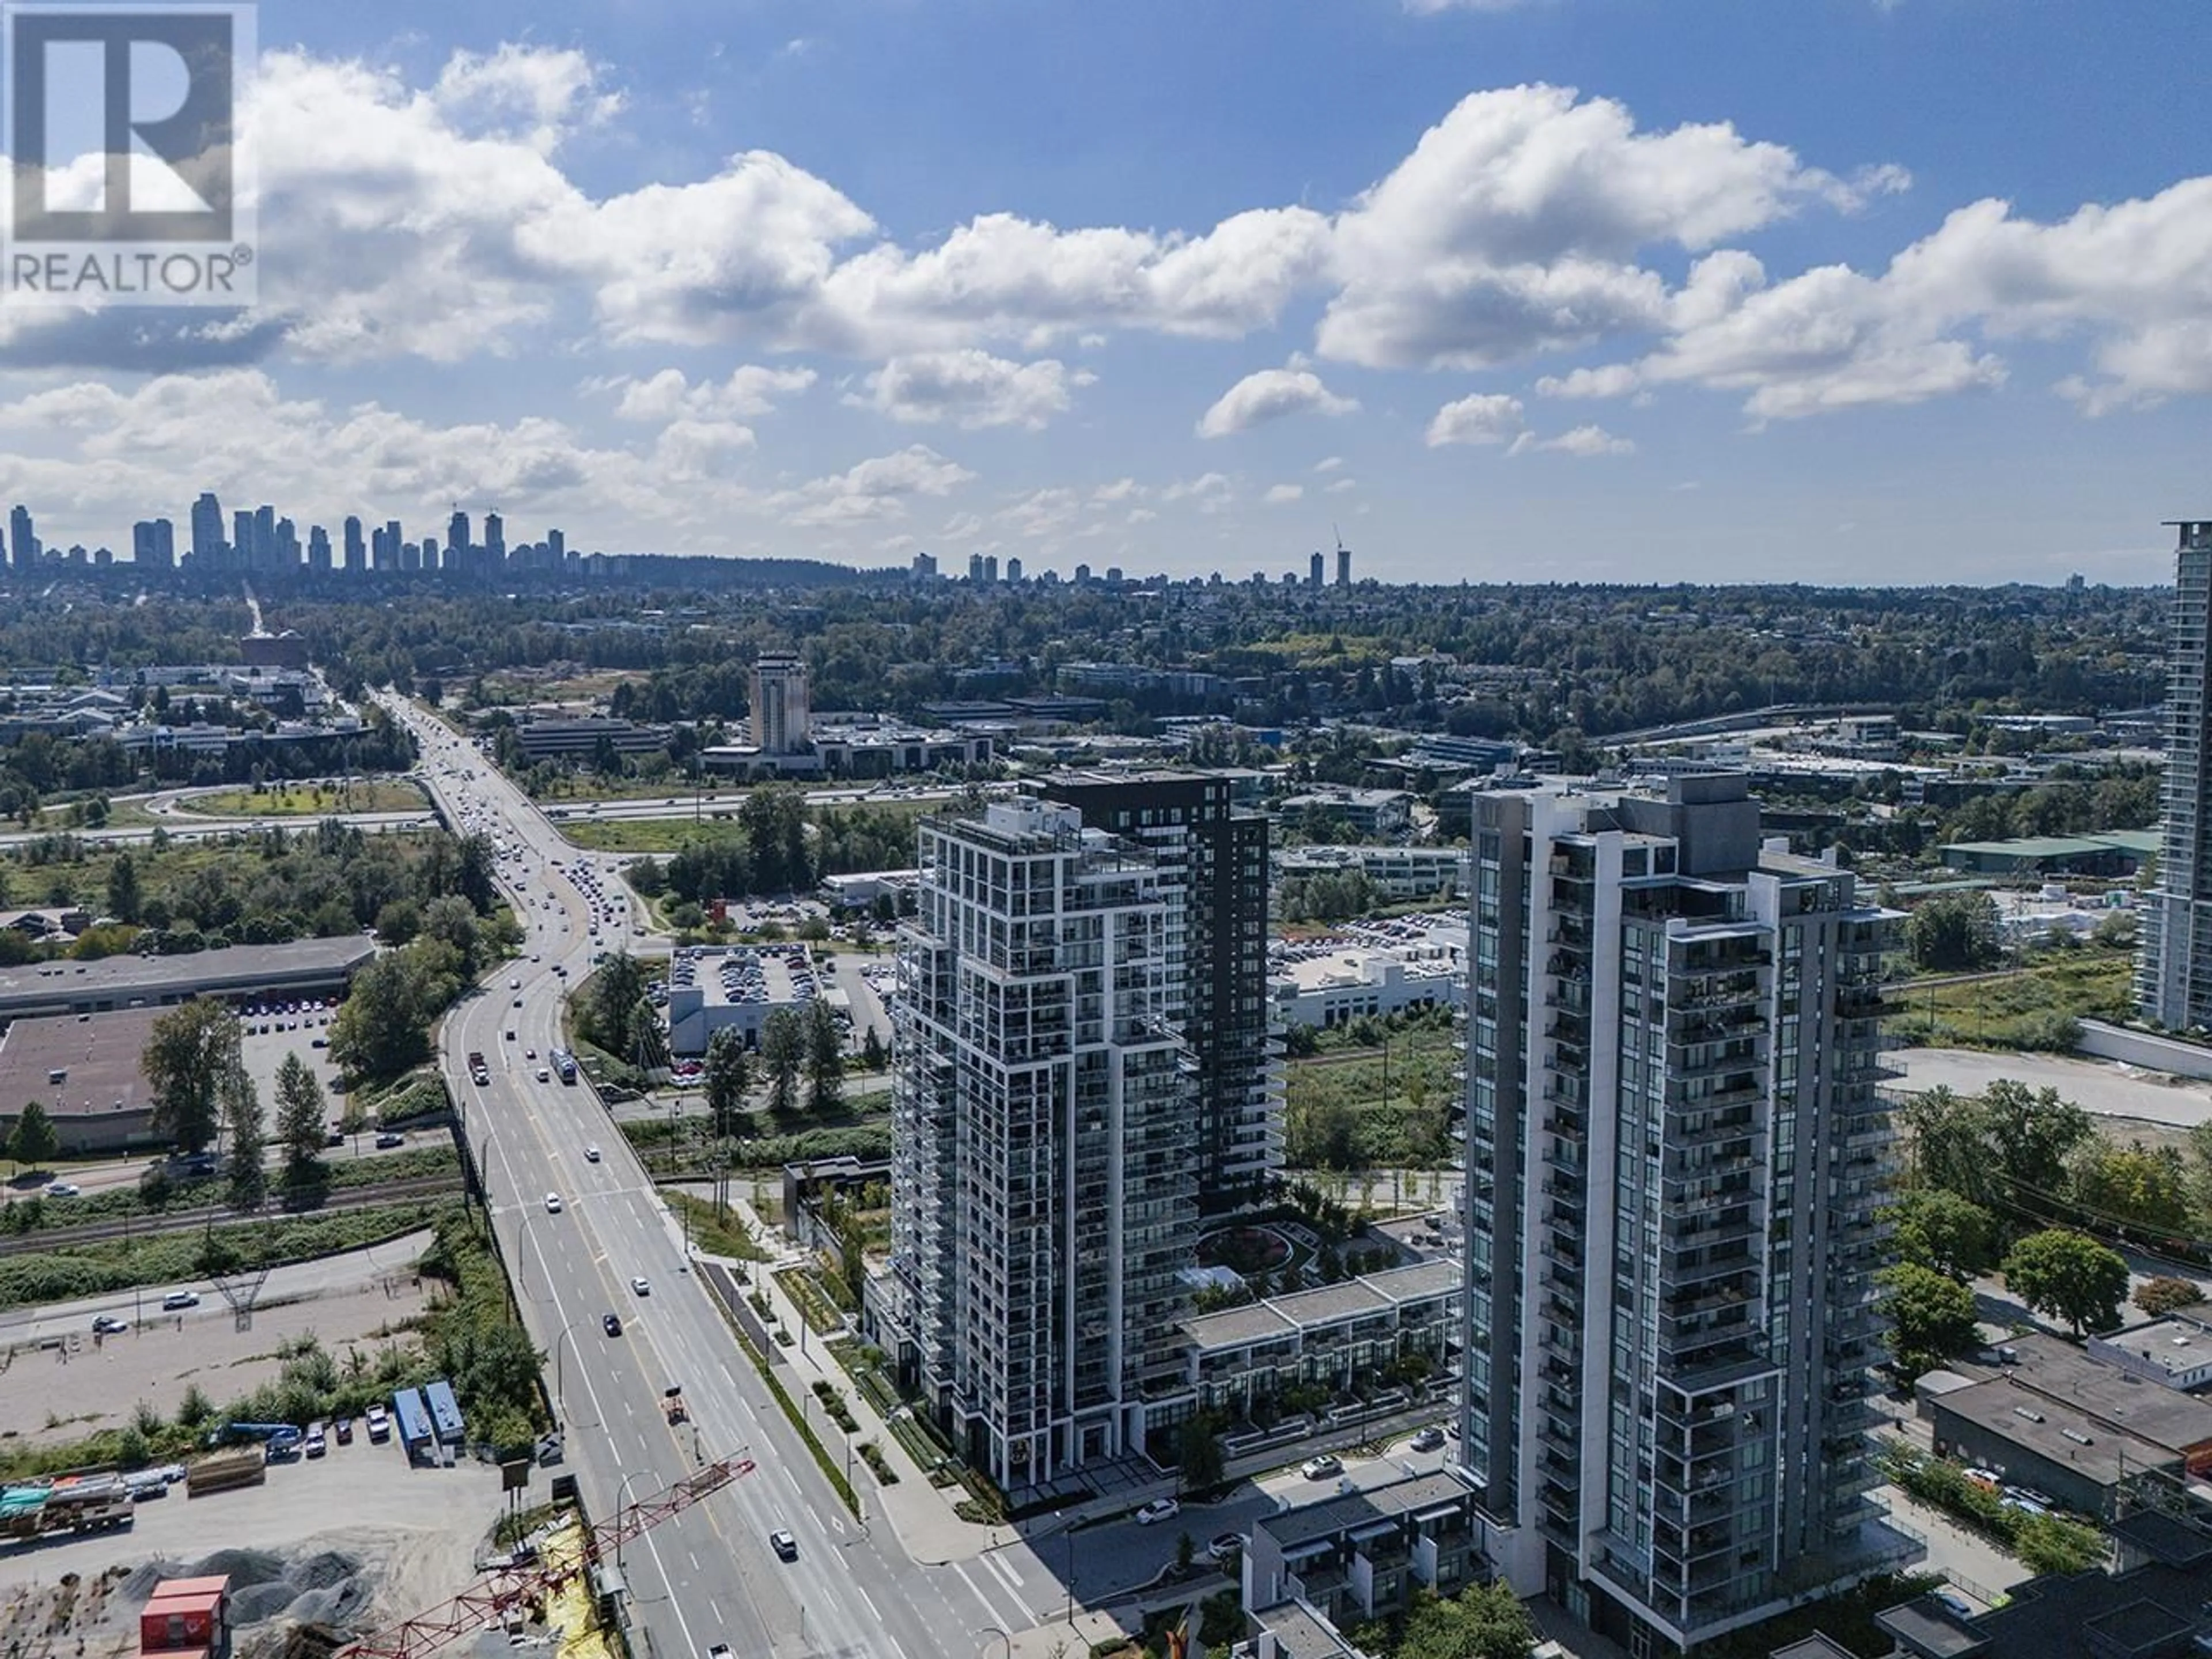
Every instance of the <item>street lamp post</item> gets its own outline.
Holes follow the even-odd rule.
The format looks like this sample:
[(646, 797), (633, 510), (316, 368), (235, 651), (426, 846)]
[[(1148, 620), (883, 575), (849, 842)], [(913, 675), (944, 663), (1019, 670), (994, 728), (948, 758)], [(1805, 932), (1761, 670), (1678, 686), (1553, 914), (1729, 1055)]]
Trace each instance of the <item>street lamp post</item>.
[(556, 1369), (556, 1409), (562, 1419), (561, 1426), (565, 1427), (565, 1402), (563, 1385), (564, 1369), (562, 1344), (573, 1333), (584, 1316), (580, 1316), (566, 1325), (556, 1337), (554, 1353)]

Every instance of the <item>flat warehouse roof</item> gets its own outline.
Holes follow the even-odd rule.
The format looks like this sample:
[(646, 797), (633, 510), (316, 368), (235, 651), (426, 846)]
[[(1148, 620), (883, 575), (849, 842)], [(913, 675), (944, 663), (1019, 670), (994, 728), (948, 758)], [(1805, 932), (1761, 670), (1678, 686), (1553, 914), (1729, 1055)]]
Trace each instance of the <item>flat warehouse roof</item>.
[(148, 1007), (90, 1015), (18, 1018), (0, 1038), (0, 1111), (19, 1112), (26, 1102), (37, 1100), (55, 1117), (83, 1118), (121, 1109), (149, 1109), (152, 1093), (141, 1074), (140, 1061), (160, 1010)]
[(137, 999), (151, 1003), (182, 999), (198, 993), (230, 994), (325, 981), (357, 970), (374, 955), (376, 945), (368, 938), (351, 935), (270, 945), (236, 945), (190, 954), (162, 957), (116, 956), (89, 963), (63, 960), (0, 969), (0, 1018), (97, 1006), (123, 1006)]

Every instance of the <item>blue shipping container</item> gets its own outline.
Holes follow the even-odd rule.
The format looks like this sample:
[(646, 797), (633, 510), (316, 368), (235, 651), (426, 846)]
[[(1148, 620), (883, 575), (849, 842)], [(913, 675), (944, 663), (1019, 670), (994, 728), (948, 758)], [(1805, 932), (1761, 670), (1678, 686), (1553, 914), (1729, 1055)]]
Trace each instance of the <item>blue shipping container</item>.
[(433, 1437), (432, 1419), (421, 1394), (413, 1388), (396, 1391), (392, 1400), (393, 1412), (403, 1443), (411, 1451), (428, 1446)]
[(442, 1378), (426, 1383), (422, 1391), (437, 1438), (447, 1444), (459, 1444), (463, 1438), (463, 1422), (456, 1398), (450, 1383)]

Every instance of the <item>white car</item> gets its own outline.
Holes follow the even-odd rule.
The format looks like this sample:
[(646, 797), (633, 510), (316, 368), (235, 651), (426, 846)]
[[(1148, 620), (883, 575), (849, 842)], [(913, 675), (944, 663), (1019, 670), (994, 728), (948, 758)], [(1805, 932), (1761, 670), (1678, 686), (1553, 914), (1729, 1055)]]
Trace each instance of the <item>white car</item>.
[(587, 1162), (596, 1164), (601, 1162), (601, 1149), (596, 1145), (589, 1145), (584, 1152)]
[(649, 1295), (651, 1289), (649, 1281), (645, 1276), (635, 1276), (630, 1282), (630, 1286), (635, 1294), (641, 1297)]
[(1149, 1526), (1172, 1519), (1181, 1512), (1178, 1499), (1164, 1497), (1150, 1501), (1134, 1512), (1133, 1518), (1138, 1525)]
[(548, 1067), (540, 1065), (536, 1073), (536, 1080), (542, 1083), (549, 1081), (550, 1074)]
[(1308, 1480), (1322, 1480), (1330, 1478), (1341, 1473), (1342, 1466), (1340, 1459), (1333, 1455), (1322, 1455), (1306, 1461), (1301, 1467), (1302, 1475)]
[(544, 1206), (548, 1213), (561, 1213), (563, 1208), (562, 1200), (558, 1194), (548, 1193), (544, 1199)]

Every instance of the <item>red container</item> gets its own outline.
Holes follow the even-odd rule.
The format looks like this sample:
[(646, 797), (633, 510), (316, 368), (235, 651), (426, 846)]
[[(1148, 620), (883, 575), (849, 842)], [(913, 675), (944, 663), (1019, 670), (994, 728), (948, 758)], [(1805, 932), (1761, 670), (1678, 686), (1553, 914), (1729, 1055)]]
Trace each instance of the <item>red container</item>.
[(177, 1653), (183, 1659), (194, 1650), (222, 1649), (227, 1620), (228, 1577), (164, 1581), (140, 1614), (140, 1640), (143, 1652)]

